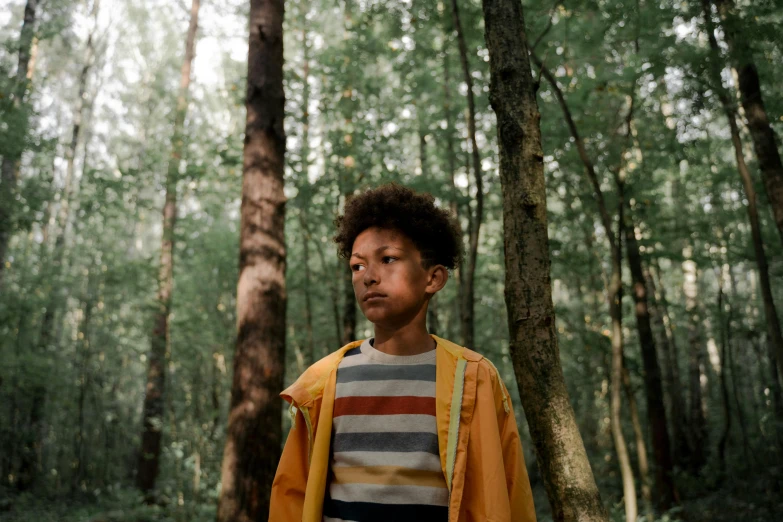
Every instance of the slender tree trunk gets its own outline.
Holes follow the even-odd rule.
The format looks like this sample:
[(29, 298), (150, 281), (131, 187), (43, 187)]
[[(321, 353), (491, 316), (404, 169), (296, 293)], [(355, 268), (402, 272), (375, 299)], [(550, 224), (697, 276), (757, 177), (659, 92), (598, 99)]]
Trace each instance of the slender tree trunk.
[(634, 435), (636, 447), (638, 465), (642, 496), (644, 502), (645, 516), (652, 521), (654, 516), (652, 498), (652, 491), (647, 451), (645, 439), (634, 393), (631, 383), (629, 373), (624, 363), (623, 370), (623, 387), (627, 397)]
[[(450, 85), (451, 81), (449, 56), (447, 49), (444, 54), (444, 80), (443, 84), (444, 106), (444, 118), (446, 123), (445, 134), (447, 167), (452, 195), (450, 202), (450, 209), (460, 233), (459, 237), (463, 238), (460, 216), (460, 192), (455, 182), (456, 160), (453, 115), (452, 111)], [(456, 316), (461, 327), (461, 304), (464, 300), (463, 293), (463, 278), (461, 269), (457, 268), (455, 272), (457, 283)], [(452, 32), (447, 28), (444, 32), (444, 37), (447, 41)], [(444, 15), (444, 23), (448, 28), (448, 18)], [(444, 45), (446, 50), (449, 46)], [(449, 321), (450, 327), (453, 322)]]
[(299, 213), (300, 221), (303, 231), (302, 237), (304, 266), (305, 328), (307, 361), (306, 366), (315, 362), (315, 346), (313, 334), (312, 314), (311, 281), (309, 243), (311, 239), (310, 235), (306, 230), (307, 213), (310, 203), (310, 189), (308, 176), (310, 163), (309, 158), (310, 149), (309, 142), (309, 104), (310, 100), (309, 77), (310, 70), (309, 55), (310, 46), (306, 29), (307, 23), (303, 15), (302, 19), (303, 61), (304, 61), (302, 78), (303, 82), (303, 130), (301, 158), (301, 181), (305, 199)]
[(469, 66), (467, 50), (459, 12), (458, 0), (451, 0), (452, 13), (454, 26), (456, 31), (464, 79), (467, 87), (467, 95), (468, 111), (467, 116), (468, 136), (471, 147), (471, 159), (476, 188), (476, 207), (473, 219), (473, 225), (470, 230), (466, 264), (461, 273), (463, 277), (463, 288), (461, 308), (461, 317), (463, 330), (462, 341), (464, 345), (472, 349), (477, 349), (475, 345), (474, 286), (480, 228), (483, 218), (483, 178), (479, 153), (476, 138), (476, 113), (473, 88), (473, 82)]
[[(712, 0), (720, 16), (724, 37), (728, 45), (731, 64), (737, 71), (741, 101), (747, 120), (750, 133), (769, 201), (781, 240), (783, 242), (783, 165), (779, 151), (779, 139), (771, 125), (762, 95), (760, 81), (749, 39), (752, 34), (744, 27), (736, 12), (735, 0)], [(776, 352), (779, 368), (781, 364), (780, 359), (783, 353)]]
[(546, 207), (546, 195), (538, 111), (527, 48), (521, 3), (510, 0), (483, 0), (485, 36), (490, 58), (490, 103), (496, 112), (504, 215), (505, 290), (510, 338), (510, 352), (522, 402), (555, 522), (608, 521), (608, 516), (603, 507), (569, 399), (563, 376), (555, 327), (555, 317), (551, 289)]
[(663, 388), (657, 351), (653, 335), (648, 304), (647, 283), (642, 266), (640, 249), (636, 239), (633, 220), (630, 215), (625, 230), (627, 257), (633, 283), (633, 295), (644, 373), (645, 394), (647, 402), (647, 416), (652, 434), (652, 444), (655, 463), (655, 487), (658, 506), (664, 510), (669, 509), (675, 496), (672, 472), (673, 468), (665, 405), (663, 401)]
[[(736, 120), (736, 114), (726, 92), (722, 86), (718, 61), (720, 51), (715, 37), (709, 0), (702, 0), (706, 27), (711, 50), (710, 67), (712, 86), (717, 92), (728, 121), (738, 169), (748, 202), (747, 208), (755, 256), (758, 270), (767, 329), (768, 341), (776, 357), (779, 374), (783, 375), (783, 333), (774, 300), (766, 255), (764, 248), (758, 212), (756, 195), (751, 173), (745, 161), (739, 129)], [(760, 98), (749, 101), (754, 114), (747, 117), (759, 118), (759, 109)], [(783, 178), (781, 176), (778, 193), (783, 199)], [(760, 136), (760, 128), (751, 131)], [(772, 149), (777, 152), (776, 145), (772, 142)], [(769, 168), (765, 176), (771, 175)], [(778, 170), (779, 174), (783, 176), (783, 170)], [(767, 151), (767, 156), (771, 156), (771, 151)], [(763, 157), (759, 154), (760, 164)], [(778, 156), (778, 166), (781, 161)]]
[[(671, 318), (668, 312), (668, 303), (666, 297), (666, 293), (657, 261), (653, 261), (654, 268), (649, 279), (659, 305), (666, 340), (664, 357), (667, 377), (671, 399), (672, 451), (674, 464), (683, 468), (690, 454), (690, 449), (686, 428), (688, 424), (686, 412), (685, 398), (680, 377), (678, 348), (676, 339), (673, 331)], [(658, 284), (655, 282), (657, 276)]]
[(721, 363), (720, 381), (721, 395), (724, 417), (724, 425), (718, 445), (718, 454), (719, 466), (722, 477), (725, 477), (726, 467), (726, 450), (731, 430), (732, 419), (730, 401), (728, 389), (727, 376), (729, 369), (727, 362), (727, 358), (728, 346), (731, 341), (731, 309), (729, 309), (728, 316), (724, 318), (724, 307), (723, 276), (721, 267), (721, 271), (718, 275), (719, 288), (718, 297), (718, 318), (720, 325), (720, 338), (721, 344), (720, 348), (722, 365)]
[(188, 104), (188, 94), (191, 76), (191, 68), (195, 53), (195, 46), (200, 0), (192, 0), (189, 26), (186, 37), (184, 58), (181, 69), (181, 74), (171, 146), (171, 152), (167, 169), (165, 202), (163, 210), (163, 227), (158, 278), (157, 309), (153, 321), (143, 409), (143, 425), (136, 479), (136, 485), (146, 496), (147, 501), (154, 501), (153, 491), (155, 487), (159, 466), (164, 418), (167, 353), (170, 345), (169, 318), (173, 287), (174, 230), (176, 221), (177, 185), (184, 148), (184, 125)]
[(701, 381), (704, 356), (700, 327), (701, 323), (698, 310), (698, 271), (695, 263), (692, 259), (692, 247), (688, 246), (683, 250), (683, 256), (685, 260), (682, 265), (684, 275), (683, 292), (685, 296), (686, 312), (688, 320), (688, 341), (689, 345), (688, 356), (689, 392), (690, 402), (689, 406), (690, 452), (688, 463), (692, 472), (696, 473), (700, 471), (706, 461), (707, 432)]
[(240, 273), (237, 291), (237, 335), (229, 421), (221, 472), (222, 487), (218, 503), (217, 522), (250, 522), (268, 519), (270, 493), (281, 450), (282, 437), (280, 392), (283, 386), (285, 355), (286, 295), (285, 277), (286, 251), (284, 236), (285, 209), (284, 178), (285, 134), (284, 130), (283, 47), (284, 2), (280, 0), (251, 0), (249, 22), (248, 80), (246, 101), (247, 113), (244, 154), (243, 194), (241, 210)]
[[(354, 130), (355, 106), (354, 95), (355, 83), (354, 73), (356, 66), (353, 62), (355, 55), (351, 0), (344, 0), (343, 23), (343, 39), (345, 54), (344, 60), (345, 72), (347, 80), (342, 92), (342, 98), (340, 102), (340, 109), (344, 122), (343, 135), (344, 149), (340, 181), (344, 204), (347, 206), (353, 194), (356, 182), (355, 177), (357, 156), (354, 140)], [(346, 344), (356, 339), (357, 310), (356, 299), (352, 282), (352, 271), (348, 262), (340, 261), (340, 268), (343, 284), (342, 344)]]
[[(615, 235), (597, 174), (592, 161), (587, 153), (584, 142), (579, 133), (561, 89), (551, 73), (535, 55), (531, 53), (531, 57), (543, 75), (552, 86), (562, 110), (567, 124), (574, 139), (598, 204), (599, 214), (610, 246), (611, 256), (611, 275), (607, 295), (612, 326), (611, 336), (612, 354), (611, 371), (610, 426), (622, 477), (627, 522), (634, 522), (637, 516), (636, 489), (628, 451), (621, 425), (621, 398), (623, 347), (621, 307), (622, 297), (622, 266), (621, 233), (623, 229), (623, 207), (622, 183), (617, 183), (619, 204), (618, 208), (619, 220), (618, 234)], [(627, 122), (632, 115), (633, 98), (628, 113)]]
[[(26, 115), (22, 120), (18, 130), (19, 142), (3, 156), (0, 173), (1, 180), (0, 187), (0, 288), (2, 287), (7, 246), (11, 236), (14, 194), (18, 180), (18, 170), (20, 158), (25, 147), (28, 121)], [(20, 34), (18, 54), (18, 62), (13, 91), (13, 105), (15, 110), (24, 110), (23, 106), (29, 89), (31, 66), (31, 51), (34, 40), (38, 0), (27, 0), (24, 11), (23, 23)]]

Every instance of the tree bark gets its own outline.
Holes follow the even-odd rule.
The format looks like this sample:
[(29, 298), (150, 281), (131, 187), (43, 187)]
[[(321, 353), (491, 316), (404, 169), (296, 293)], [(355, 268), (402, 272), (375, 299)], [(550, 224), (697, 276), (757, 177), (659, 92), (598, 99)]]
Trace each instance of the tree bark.
[(551, 289), (546, 207), (546, 195), (538, 111), (527, 48), (521, 3), (510, 0), (483, 0), (486, 42), (490, 58), (490, 102), (496, 114), (503, 199), (505, 264), (505, 298), (507, 306), (511, 356), (522, 402), (555, 521), (607, 521), (608, 517), (602, 503), (568, 397), (560, 362)]
[(476, 191), (476, 207), (469, 233), (469, 242), (465, 265), (461, 272), (463, 279), (461, 310), (462, 334), (462, 344), (472, 349), (478, 349), (475, 345), (475, 317), (474, 310), (475, 276), (480, 229), (483, 218), (483, 178), (479, 153), (476, 138), (476, 113), (472, 78), (468, 58), (467, 50), (459, 12), (458, 0), (451, 0), (452, 14), (454, 26), (456, 32), (463, 73), (463, 78), (467, 87), (467, 98), (468, 110), (467, 117), (468, 137), (471, 147), (471, 162), (474, 175)]
[(647, 416), (651, 431), (653, 452), (655, 463), (655, 486), (657, 503), (661, 509), (666, 510), (670, 508), (675, 497), (673, 477), (673, 468), (665, 405), (663, 401), (663, 389), (659, 361), (652, 330), (648, 304), (647, 283), (642, 265), (640, 249), (635, 235), (634, 224), (630, 215), (625, 230), (627, 257), (633, 283), (633, 295), (642, 359), (644, 370), (643, 374), (647, 404)]
[(164, 417), (167, 356), (170, 343), (169, 320), (173, 287), (174, 230), (176, 221), (177, 187), (180, 165), (184, 149), (183, 130), (188, 104), (188, 93), (191, 76), (191, 68), (195, 53), (195, 46), (200, 0), (192, 0), (189, 25), (186, 37), (184, 58), (181, 68), (181, 74), (171, 146), (171, 152), (167, 169), (165, 203), (163, 209), (163, 227), (158, 278), (157, 309), (153, 319), (143, 410), (143, 425), (136, 479), (136, 485), (145, 495), (147, 501), (151, 502), (155, 499), (153, 493), (158, 475)]
[(268, 519), (270, 492), (281, 450), (282, 436), (282, 403), (278, 395), (282, 391), (285, 359), (286, 293), (285, 279), (286, 253), (284, 230), (285, 218), (284, 171), (285, 141), (284, 122), (285, 96), (283, 86), (283, 32), (284, 2), (280, 0), (250, 0), (248, 69), (246, 102), (247, 114), (244, 150), (240, 240), (240, 273), (237, 291), (237, 335), (229, 421), (221, 471), (222, 486), (217, 509), (217, 522), (249, 522)]
[[(718, 61), (720, 51), (715, 37), (709, 0), (702, 0), (705, 22), (711, 51), (710, 60), (710, 74), (712, 86), (716, 91), (728, 121), (738, 169), (745, 193), (748, 200), (748, 217), (750, 222), (755, 256), (758, 269), (767, 328), (768, 342), (776, 357), (779, 375), (783, 375), (783, 334), (772, 291), (768, 264), (764, 248), (757, 206), (757, 201), (752, 176), (744, 158), (741, 139), (736, 119), (736, 114), (730, 102), (728, 95), (722, 86)], [(783, 191), (783, 180), (781, 180), (781, 191)]]
[[(18, 131), (20, 142), (3, 156), (0, 173), (2, 181), (0, 185), (0, 287), (2, 286), (5, 264), (6, 250), (11, 235), (14, 194), (18, 180), (18, 167), (26, 139), (27, 129), (27, 119), (26, 114)], [(36, 14), (38, 0), (27, 0), (24, 11), (23, 23), (20, 34), (17, 71), (14, 81), (13, 104), (15, 110), (22, 110), (30, 84), (30, 62), (35, 32)]]
[[(754, 58), (747, 29), (742, 27), (742, 22), (737, 14), (734, 0), (712, 0), (720, 16), (724, 37), (728, 46), (730, 62), (737, 72), (741, 101), (747, 120), (751, 138), (765, 186), (768, 198), (781, 240), (783, 242), (783, 165), (779, 151), (779, 139), (771, 125), (763, 99), (759, 77)], [(776, 358), (780, 359), (781, 353), (777, 352)]]

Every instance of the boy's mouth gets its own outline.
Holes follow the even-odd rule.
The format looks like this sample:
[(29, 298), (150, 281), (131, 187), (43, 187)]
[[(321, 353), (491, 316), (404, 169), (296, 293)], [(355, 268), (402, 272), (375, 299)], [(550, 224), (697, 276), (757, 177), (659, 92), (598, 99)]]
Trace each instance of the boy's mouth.
[(368, 301), (372, 300), (386, 297), (385, 295), (377, 292), (367, 292), (369, 293), (365, 294), (363, 299), (364, 301)]

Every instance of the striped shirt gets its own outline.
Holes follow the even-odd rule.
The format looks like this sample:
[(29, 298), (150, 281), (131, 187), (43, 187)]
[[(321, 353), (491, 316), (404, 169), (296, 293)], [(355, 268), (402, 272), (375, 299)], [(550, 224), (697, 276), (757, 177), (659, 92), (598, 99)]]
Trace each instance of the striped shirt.
[(436, 350), (412, 356), (395, 356), (378, 351), (372, 345), (373, 339), (367, 339), (358, 347), (348, 351), (338, 367), (336, 394), (334, 408), (329, 480), (324, 506), (324, 522), (353, 521), (446, 521), (448, 517), (448, 491), (441, 467), (437, 433), (435, 400)]

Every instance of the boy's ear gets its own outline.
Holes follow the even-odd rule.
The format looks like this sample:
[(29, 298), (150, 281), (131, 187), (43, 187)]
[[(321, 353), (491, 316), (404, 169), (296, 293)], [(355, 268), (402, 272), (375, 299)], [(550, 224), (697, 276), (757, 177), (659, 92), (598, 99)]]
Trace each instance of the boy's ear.
[(428, 283), (425, 292), (434, 294), (442, 289), (447, 283), (449, 276), (447, 269), (442, 265), (438, 264), (428, 269), (429, 274), (428, 277)]

